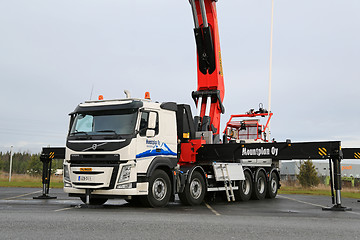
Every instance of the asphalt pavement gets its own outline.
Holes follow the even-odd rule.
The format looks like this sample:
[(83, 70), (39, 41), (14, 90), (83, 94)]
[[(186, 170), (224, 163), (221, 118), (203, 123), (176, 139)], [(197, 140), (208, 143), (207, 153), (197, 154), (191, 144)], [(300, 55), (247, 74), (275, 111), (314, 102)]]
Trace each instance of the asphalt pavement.
[(156, 209), (133, 206), (122, 200), (109, 200), (104, 206), (93, 208), (80, 208), (82, 202), (76, 198), (70, 198), (60, 189), (50, 189), (50, 196), (58, 196), (53, 200), (36, 200), (32, 197), (41, 195), (41, 189), (23, 188), (0, 188), (0, 239), (340, 239), (360, 239), (360, 203), (355, 199), (342, 199), (344, 206), (351, 207), (352, 211), (342, 212), (322, 211), (322, 207), (332, 206), (330, 197), (320, 196), (294, 195), (278, 195), (275, 199), (259, 201), (239, 202), (228, 203), (223, 201), (205, 202), (199, 206), (184, 206), (177, 200), (166, 207)]

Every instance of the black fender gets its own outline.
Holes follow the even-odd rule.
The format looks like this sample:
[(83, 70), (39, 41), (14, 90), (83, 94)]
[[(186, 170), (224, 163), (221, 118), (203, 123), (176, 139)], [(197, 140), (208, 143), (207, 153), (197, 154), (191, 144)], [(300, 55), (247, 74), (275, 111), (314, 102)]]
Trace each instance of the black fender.
[(183, 192), (186, 183), (190, 183), (190, 178), (191, 180), (192, 174), (196, 171), (197, 171), (203, 176), (205, 183), (206, 191), (207, 189), (208, 183), (205, 171), (201, 166), (197, 165), (184, 165), (180, 167), (180, 187), (178, 191), (179, 193)]
[(146, 175), (147, 178), (149, 178), (153, 173), (156, 169), (161, 168), (167, 168), (171, 171), (172, 170), (177, 166), (178, 160), (177, 158), (165, 157), (155, 157), (152, 161), (148, 168)]
[(272, 174), (274, 171), (277, 176), (279, 180), (279, 190), (281, 186), (280, 181), (280, 175), (279, 171), (275, 168), (272, 168), (269, 174), (269, 175), (268, 179), (267, 177), (268, 181), (269, 182), (271, 174)]
[(268, 182), (268, 178), (266, 172), (267, 171), (263, 168), (258, 168), (254, 176), (254, 182), (255, 182), (257, 178), (260, 171), (263, 171), (266, 177), (267, 182)]
[(246, 170), (247, 171), (250, 173), (250, 174), (252, 178), (252, 181), (254, 181), (254, 174), (249, 167), (246, 167), (244, 168), (243, 169), (244, 174)]

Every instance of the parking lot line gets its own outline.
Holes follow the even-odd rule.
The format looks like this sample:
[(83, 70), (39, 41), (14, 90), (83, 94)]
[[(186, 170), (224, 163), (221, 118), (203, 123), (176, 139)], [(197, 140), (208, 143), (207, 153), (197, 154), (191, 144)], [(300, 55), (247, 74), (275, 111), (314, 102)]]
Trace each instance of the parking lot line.
[(67, 210), (74, 209), (70, 207), (71, 208), (67, 207), (69, 208), (65, 208), (54, 210), (54, 212), (66, 211)]
[(315, 204), (308, 202), (303, 201), (288, 197), (286, 197), (282, 195), (277, 195), (281, 198), (282, 198), (294, 201), (305, 204), (318, 207), (325, 208), (326, 206)]
[[(294, 201), (305, 204), (314, 206), (323, 208), (326, 206), (311, 203), (299, 200), (294, 199), (289, 197), (286, 197), (282, 195), (277, 195), (281, 198), (282, 198)], [(346, 212), (351, 214), (360, 215), (360, 213), (351, 211), (346, 211)]]
[(37, 191), (29, 193), (16, 196), (3, 199), (0, 200), (9, 200), (14, 199), (25, 196), (32, 195), (33, 194), (42, 192), (42, 190), (38, 190), (40, 191)]
[(206, 207), (213, 212), (216, 216), (219, 216), (222, 215), (215, 210), (207, 203), (205, 202)]

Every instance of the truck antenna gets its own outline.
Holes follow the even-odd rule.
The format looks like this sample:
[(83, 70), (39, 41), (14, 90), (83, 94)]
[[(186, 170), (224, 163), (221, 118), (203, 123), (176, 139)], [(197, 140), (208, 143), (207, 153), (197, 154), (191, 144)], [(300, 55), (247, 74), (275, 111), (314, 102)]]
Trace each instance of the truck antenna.
[(126, 98), (131, 98), (130, 91), (126, 90), (124, 90), (124, 92), (126, 96)]
[[(271, 88), (272, 82), (271, 84), (272, 78), (272, 56), (273, 38), (273, 27), (274, 9), (274, 0), (272, 0), (272, 4), (271, 21), (271, 28), (270, 45), (270, 49), (269, 73), (269, 82), (268, 99), (268, 112), (270, 117), (271, 107), (271, 92), (272, 92)], [(269, 140), (270, 138), (271, 131), (270, 128), (270, 122), (268, 126), (268, 130), (267, 134)]]
[(89, 100), (93, 99), (92, 98), (93, 91), (94, 87), (94, 84), (92, 84), (91, 92), (90, 95), (90, 99)]

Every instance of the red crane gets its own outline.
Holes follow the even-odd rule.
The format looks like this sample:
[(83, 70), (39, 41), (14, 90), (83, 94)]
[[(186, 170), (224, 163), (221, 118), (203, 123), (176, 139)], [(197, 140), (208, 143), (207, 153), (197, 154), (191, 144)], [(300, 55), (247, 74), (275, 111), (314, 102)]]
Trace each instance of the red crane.
[(197, 72), (198, 78), (198, 90), (191, 93), (197, 107), (197, 113), (194, 119), (196, 128), (196, 131), (212, 131), (214, 135), (214, 142), (219, 142), (220, 114), (225, 112), (225, 109), (222, 103), (224, 96), (224, 84), (221, 57), (220, 44), (215, 0), (190, 0), (195, 26), (194, 31), (197, 50), (197, 64), (198, 68)]

